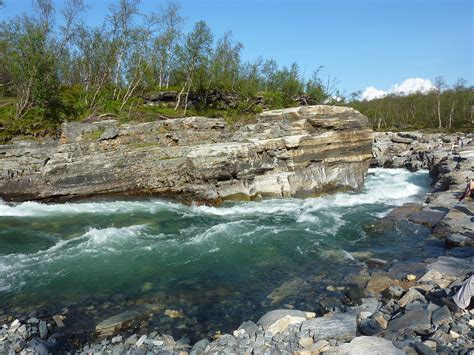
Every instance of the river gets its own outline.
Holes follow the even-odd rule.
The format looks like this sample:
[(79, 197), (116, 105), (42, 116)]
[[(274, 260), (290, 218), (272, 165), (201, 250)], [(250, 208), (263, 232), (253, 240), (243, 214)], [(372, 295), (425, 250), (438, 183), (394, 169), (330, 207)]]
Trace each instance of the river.
[[(228, 202), (219, 207), (191, 206), (156, 198), (92, 199), (75, 203), (47, 204), (28, 202), (14, 204), (0, 203), (0, 303), (6, 311), (31, 312), (39, 310), (52, 313), (68, 307), (71, 319), (75, 316), (78, 324), (86, 329), (107, 316), (140, 304), (157, 304), (158, 308), (178, 310), (180, 315), (174, 319), (157, 312), (149, 321), (165, 332), (199, 338), (212, 330), (230, 331), (247, 319), (255, 320), (267, 310), (282, 307), (315, 310), (341, 300), (351, 283), (350, 278), (365, 269), (362, 254), (390, 262), (425, 258), (430, 251), (424, 246), (427, 230), (403, 223), (391, 224), (381, 223), (381, 218), (395, 207), (411, 201), (420, 201), (427, 192), (430, 180), (426, 171), (413, 173), (400, 169), (371, 169), (363, 190), (355, 193), (341, 193), (306, 199), (271, 199), (253, 202)], [(272, 294), (281, 285), (280, 291)]]

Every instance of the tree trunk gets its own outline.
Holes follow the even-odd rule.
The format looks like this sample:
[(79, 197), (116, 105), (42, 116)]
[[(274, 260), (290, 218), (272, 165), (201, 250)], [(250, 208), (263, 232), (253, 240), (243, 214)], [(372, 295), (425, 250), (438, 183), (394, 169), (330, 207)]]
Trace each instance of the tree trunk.
[(437, 107), (438, 119), (439, 127), (437, 128), (441, 129), (442, 128), (441, 113), (441, 107), (440, 98), (440, 94), (438, 94), (437, 99)]
[(192, 86), (192, 77), (191, 79), (188, 86), (187, 92), (185, 97), (185, 101), (184, 116), (186, 116), (187, 109), (188, 105), (188, 99), (190, 90)]
[(451, 110), (449, 116), (449, 126), (448, 126), (450, 130), (452, 127), (452, 120), (454, 113), (454, 101), (452, 104)]
[(187, 83), (187, 81), (183, 86), (181, 90), (178, 95), (177, 100), (176, 106), (175, 107), (175, 111), (177, 111), (179, 107), (181, 101), (181, 97), (186, 87)]

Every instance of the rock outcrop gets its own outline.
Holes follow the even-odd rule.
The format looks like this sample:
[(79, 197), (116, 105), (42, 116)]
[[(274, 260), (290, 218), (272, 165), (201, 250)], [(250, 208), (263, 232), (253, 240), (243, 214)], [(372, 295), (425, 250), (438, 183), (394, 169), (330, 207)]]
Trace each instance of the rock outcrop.
[[(452, 134), (410, 132), (375, 132), (374, 137), (373, 154), (374, 158), (371, 165), (387, 168), (406, 168), (411, 171), (416, 171), (422, 169), (428, 169), (436, 175), (439, 173), (434, 170), (441, 159), (447, 160), (447, 153), (452, 149), (457, 137), (461, 137), (465, 145), (469, 143), (472, 139), (471, 134), (458, 133)], [(456, 145), (453, 153), (457, 153), (458, 149)]]
[(226, 199), (248, 200), (264, 197), (306, 197), (330, 191), (357, 189), (361, 187), (372, 156), (372, 131), (368, 126), (367, 118), (353, 109), (320, 105), (265, 112), (260, 115), (256, 123), (243, 125), (236, 128), (228, 128), (223, 119), (199, 117), (162, 120), (147, 123), (119, 125), (116, 120), (63, 123), (60, 141), (16, 141), (0, 147), (0, 197), (6, 200), (48, 199), (81, 197), (104, 194), (154, 194), (164, 196), (175, 196), (188, 200), (216, 203)]

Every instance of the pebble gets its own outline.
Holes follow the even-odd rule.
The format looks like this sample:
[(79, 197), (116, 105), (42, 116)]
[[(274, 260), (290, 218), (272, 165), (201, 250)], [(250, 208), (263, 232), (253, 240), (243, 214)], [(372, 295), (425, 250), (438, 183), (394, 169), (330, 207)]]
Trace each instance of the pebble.
[(111, 341), (112, 341), (113, 345), (114, 344), (121, 342), (123, 338), (121, 337), (123, 336), (117, 336), (113, 337)]
[(450, 329), (449, 335), (454, 339), (456, 339), (460, 337), (460, 334), (455, 331), (451, 330)]
[(139, 347), (142, 345), (143, 345), (143, 344), (147, 338), (147, 336), (146, 335), (142, 335), (138, 340), (136, 343), (136, 346)]

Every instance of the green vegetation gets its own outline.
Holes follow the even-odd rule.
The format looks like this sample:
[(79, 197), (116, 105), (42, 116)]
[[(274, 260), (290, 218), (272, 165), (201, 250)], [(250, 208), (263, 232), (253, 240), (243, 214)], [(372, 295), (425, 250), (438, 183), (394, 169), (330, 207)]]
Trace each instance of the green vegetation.
[[(103, 114), (114, 114), (122, 121), (150, 121), (160, 116), (173, 117), (195, 115), (221, 116), (232, 122), (239, 118), (249, 118), (266, 108), (280, 108), (298, 105), (302, 102), (319, 103), (336, 94), (330, 85), (324, 85), (317, 70), (309, 81), (304, 80), (296, 62), (289, 67), (281, 67), (273, 60), (258, 59), (252, 62), (243, 62), (241, 58), (242, 44), (234, 40), (231, 31), (216, 40), (209, 26), (203, 21), (197, 22), (189, 33), (183, 33), (184, 22), (178, 3), (168, 2), (159, 12), (143, 15), (139, 11), (139, 0), (117, 0), (111, 3), (108, 14), (100, 27), (87, 27), (81, 19), (87, 10), (82, 0), (68, 0), (60, 13), (56, 14), (52, 0), (34, 0), (34, 8), (32, 12), (0, 23), (0, 140), (4, 141), (15, 135), (22, 134), (38, 136), (53, 132), (65, 120), (79, 120)], [(163, 91), (175, 91), (176, 100), (157, 106), (146, 105), (146, 96)], [(229, 95), (234, 98), (231, 103), (218, 104), (210, 102), (210, 96), (217, 93), (218, 100)]]
[(437, 89), (425, 94), (419, 93), (406, 96), (392, 95), (369, 101), (351, 101), (349, 105), (366, 115), (369, 119), (374, 129), (379, 130), (405, 130), (414, 129), (444, 131), (472, 131), (474, 120), (474, 88), (461, 79), (452, 87), (447, 87), (441, 77), (436, 79)]
[[(33, 0), (34, 7), (31, 13), (0, 22), (0, 143), (18, 135), (40, 136), (56, 133), (62, 121), (80, 120), (112, 114), (122, 122), (134, 121), (145, 122), (164, 117), (177, 117), (197, 115), (223, 117), (230, 123), (240, 120), (252, 120), (262, 110), (323, 103), (342, 104), (346, 103), (333, 78), (321, 79), (321, 66), (306, 81), (297, 63), (281, 67), (275, 60), (259, 58), (245, 63), (241, 58), (242, 44), (234, 39), (230, 31), (216, 40), (209, 26), (203, 21), (197, 22), (189, 33), (183, 33), (184, 20), (177, 3), (169, 2), (157, 12), (144, 15), (139, 12), (139, 0), (113, 0), (102, 26), (87, 27), (81, 17), (87, 12), (83, 0), (67, 0), (60, 13), (56, 13), (52, 0)], [(350, 105), (366, 114), (376, 129), (391, 129), (398, 127), (464, 129), (472, 122), (470, 107), (473, 89), (462, 85), (448, 90), (441, 81), (438, 90), (426, 95), (419, 94), (405, 97), (390, 96), (369, 102), (351, 101)], [(155, 94), (172, 92), (172, 99), (151, 106), (148, 99)]]

